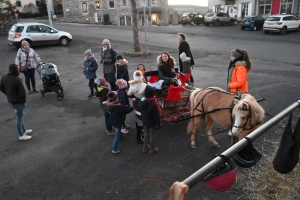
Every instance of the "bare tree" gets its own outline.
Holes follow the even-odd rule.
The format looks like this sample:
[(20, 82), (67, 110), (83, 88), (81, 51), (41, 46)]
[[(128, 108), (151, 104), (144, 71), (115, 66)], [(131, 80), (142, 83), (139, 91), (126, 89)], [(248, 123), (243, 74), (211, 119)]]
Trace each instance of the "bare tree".
[(140, 52), (139, 36), (138, 33), (137, 16), (136, 0), (131, 0), (132, 17), (133, 27), (133, 35), (134, 47), (134, 51), (136, 52)]

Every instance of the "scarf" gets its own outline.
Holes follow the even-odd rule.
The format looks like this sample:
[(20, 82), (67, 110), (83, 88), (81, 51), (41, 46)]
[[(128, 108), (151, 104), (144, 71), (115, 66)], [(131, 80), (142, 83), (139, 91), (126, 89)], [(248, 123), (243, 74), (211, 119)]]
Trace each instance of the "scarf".
[(26, 66), (24, 65), (31, 66), (27, 68), (34, 68), (35, 66), (33, 62), (31, 62), (31, 58), (35, 57), (34, 56), (31, 50), (30, 52), (30, 49), (27, 49), (21, 48), (22, 51), (21, 56), (21, 66)]
[(108, 51), (110, 48), (111, 50), (111, 46), (110, 44), (107, 48), (103, 47), (103, 52)]
[(159, 115), (163, 114), (162, 113), (161, 109), (158, 103), (157, 99), (152, 97), (153, 98), (146, 98), (147, 100), (154, 101), (157, 105), (157, 107)]
[(84, 61), (92, 60), (94, 58), (92, 54), (91, 56), (90, 56), (86, 58), (84, 58)]

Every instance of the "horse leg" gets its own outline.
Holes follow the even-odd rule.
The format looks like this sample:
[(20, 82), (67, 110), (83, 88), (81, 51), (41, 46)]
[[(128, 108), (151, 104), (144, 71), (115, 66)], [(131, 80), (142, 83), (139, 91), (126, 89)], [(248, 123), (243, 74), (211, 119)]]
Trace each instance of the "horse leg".
[(196, 118), (192, 118), (189, 123), (188, 126), (188, 133), (191, 133), (191, 139), (190, 137), (191, 143), (191, 148), (196, 148), (196, 134), (197, 128), (198, 128), (200, 124), (203, 120), (201, 117), (194, 117)]
[(216, 141), (215, 140), (212, 134), (213, 134), (211, 130), (212, 130), (213, 121), (209, 116), (208, 114), (206, 117), (206, 129), (209, 141), (209, 143), (210, 145), (216, 147), (214, 148), (218, 148), (220, 147)]

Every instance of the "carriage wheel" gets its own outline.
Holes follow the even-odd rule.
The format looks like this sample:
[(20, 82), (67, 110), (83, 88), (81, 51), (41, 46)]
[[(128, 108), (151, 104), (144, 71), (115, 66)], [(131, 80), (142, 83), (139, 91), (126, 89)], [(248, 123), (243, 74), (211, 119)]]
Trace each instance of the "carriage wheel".
[(43, 97), (44, 97), (44, 90), (41, 89), (40, 92)]
[(57, 100), (60, 101), (62, 100), (64, 96), (62, 92), (58, 92), (57, 96)]
[(63, 87), (61, 85), (59, 90), (62, 92), (63, 92)]

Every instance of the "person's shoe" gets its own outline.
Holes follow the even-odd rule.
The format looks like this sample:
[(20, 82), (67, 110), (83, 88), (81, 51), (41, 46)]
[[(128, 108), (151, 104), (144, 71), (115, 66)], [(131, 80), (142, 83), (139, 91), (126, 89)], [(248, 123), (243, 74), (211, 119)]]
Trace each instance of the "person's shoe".
[(127, 139), (126, 138), (126, 136), (124, 136), (120, 139), (123, 140)]
[(19, 140), (24, 140), (22, 141), (29, 140), (33, 137), (31, 136), (29, 136), (25, 134), (21, 135), (23, 136), (19, 136)]
[(148, 152), (149, 149), (147, 148), (143, 148), (142, 152), (144, 153)]
[(120, 150), (115, 150), (117, 151), (112, 150), (113, 155), (114, 154), (116, 154), (120, 153)]
[(107, 134), (110, 135), (115, 135), (116, 132), (113, 130), (109, 131), (107, 131)]
[(25, 130), (24, 134), (26, 134), (27, 135), (32, 133), (33, 132), (32, 129), (27, 129), (29, 130)]
[(130, 129), (130, 125), (125, 125), (125, 127), (123, 128)]
[(95, 97), (94, 94), (90, 94), (88, 97), (88, 99), (91, 99)]
[(28, 94), (32, 94), (32, 92), (30, 88), (28, 91)]
[(38, 93), (40, 92), (35, 89), (33, 89), (33, 93)]
[(158, 152), (159, 150), (159, 148), (155, 147), (157, 148), (152, 149), (154, 150), (149, 150), (149, 155), (152, 155)]
[(128, 134), (129, 132), (130, 131), (125, 128), (124, 128), (120, 130), (122, 131), (121, 132), (125, 134)]
[[(116, 131), (115, 128), (112, 128), (112, 131), (115, 132)], [(107, 130), (106, 128), (106, 132), (110, 132)]]

